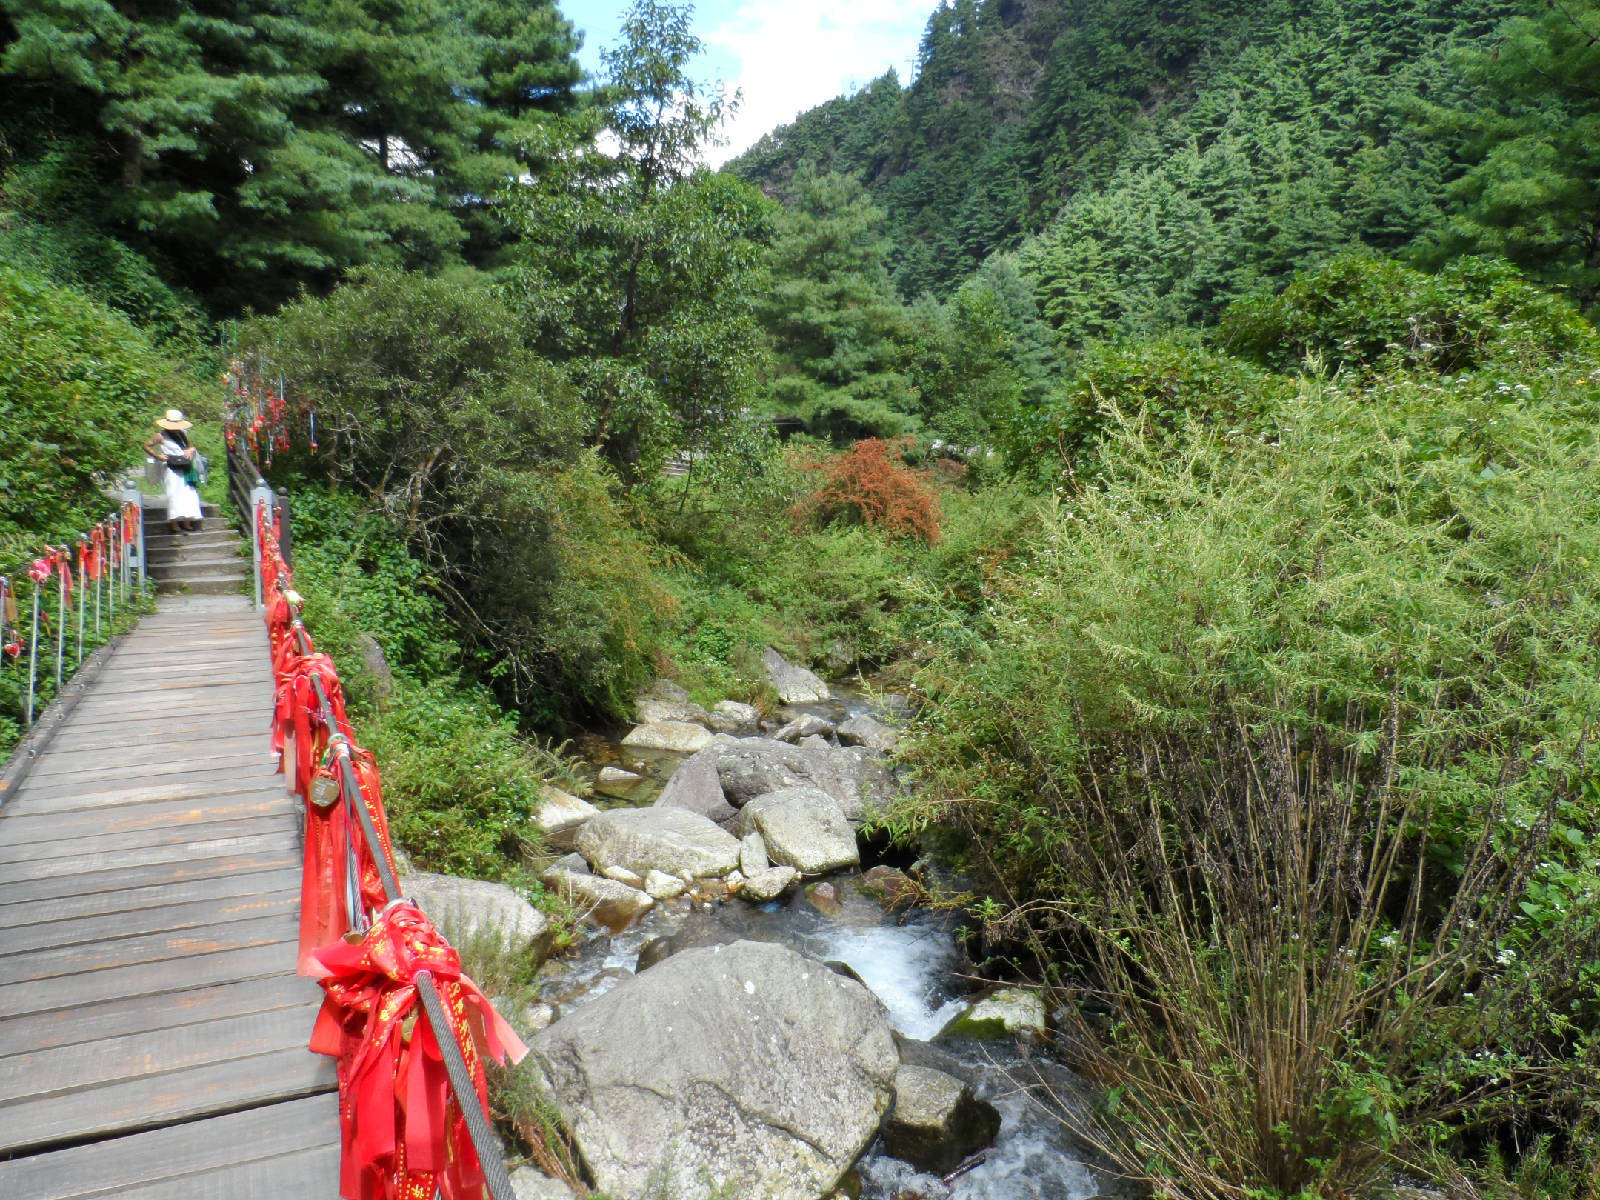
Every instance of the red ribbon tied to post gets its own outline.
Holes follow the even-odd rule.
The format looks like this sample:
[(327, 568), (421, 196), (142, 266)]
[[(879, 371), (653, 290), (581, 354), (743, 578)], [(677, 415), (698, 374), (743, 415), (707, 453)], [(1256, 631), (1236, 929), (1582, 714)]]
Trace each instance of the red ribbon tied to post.
[(346, 1200), (432, 1200), (436, 1189), (448, 1200), (482, 1200), (483, 1175), (461, 1111), (452, 1094), (436, 1036), (428, 1020), (414, 1018), (419, 1005), (416, 977), (425, 970), (433, 979), (475, 1085), (479, 1103), (488, 1111), (484, 1059), (520, 1061), (527, 1049), (481, 991), (462, 971), (459, 956), (415, 905), (400, 900), (383, 912), (357, 944), (340, 940), (317, 951), (313, 957), (325, 996), (311, 1039), (310, 1050), (338, 1057), (342, 1143), (340, 1195)]

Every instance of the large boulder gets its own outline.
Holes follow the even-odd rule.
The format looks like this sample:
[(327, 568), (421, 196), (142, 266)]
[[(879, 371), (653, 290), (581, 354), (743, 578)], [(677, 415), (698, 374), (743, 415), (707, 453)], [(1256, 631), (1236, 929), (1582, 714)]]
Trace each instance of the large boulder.
[(505, 950), (542, 963), (553, 945), (553, 932), (546, 917), (508, 886), (496, 883), (413, 870), (401, 878), (402, 893), (413, 900), (452, 942), (459, 944), (477, 937), (495, 936)]
[(752, 705), (730, 700), (722, 700), (714, 706), (709, 719), (709, 727), (716, 731), (734, 734), (754, 733), (759, 727), (761, 718), (760, 711)]
[(533, 815), (534, 824), (542, 831), (548, 844), (564, 850), (571, 850), (579, 826), (598, 814), (599, 809), (585, 801), (548, 784), (543, 787), (539, 803)]
[(534, 1166), (523, 1165), (510, 1172), (509, 1179), (515, 1200), (572, 1200), (575, 1194), (569, 1186), (545, 1175)]
[(709, 725), (710, 715), (702, 706), (687, 700), (640, 699), (636, 704), (635, 719), (642, 724), (662, 722), (680, 722)]
[(753, 799), (741, 809), (733, 827), (741, 837), (753, 832), (761, 834), (767, 855), (776, 864), (790, 866), (805, 874), (817, 874), (859, 864), (859, 852), (852, 826), (834, 798), (815, 787), (796, 787), (779, 790)]
[(1018, 1035), (1027, 1036), (1041, 1034), (1046, 1030), (1046, 1016), (1042, 995), (1034, 990), (1012, 987), (998, 987), (987, 993), (949, 1022), (939, 1035), (941, 1040), (953, 1037), (992, 1039)]
[(862, 746), (877, 753), (887, 753), (895, 748), (898, 738), (897, 732), (869, 715), (861, 714), (844, 722), (837, 727), (838, 739), (845, 744)]
[(661, 750), (687, 754), (691, 754), (708, 746), (714, 735), (702, 725), (680, 720), (664, 720), (637, 726), (622, 739), (622, 745), (636, 749)]
[(884, 805), (892, 796), (893, 780), (883, 764), (860, 748), (804, 747), (757, 738), (732, 739), (712, 748), (716, 754), (719, 778), (726, 801), (737, 808), (758, 796), (793, 786), (812, 786), (830, 794), (851, 821), (860, 821), (871, 811)]
[(709, 819), (682, 808), (657, 806), (637, 809), (617, 809), (603, 812), (584, 825), (577, 835), (576, 848), (595, 869), (603, 874), (610, 867), (621, 867), (641, 877), (654, 870), (689, 879), (727, 875), (739, 865), (740, 842)]
[(727, 946), (684, 950), (589, 1002), (531, 1039), (529, 1063), (560, 1112), (598, 1189), (630, 1200), (647, 1194), (700, 1195), (711, 1189), (766, 1200), (813, 1200), (831, 1190), (874, 1137), (890, 1098), (898, 1057), (883, 1008), (867, 989), (780, 945), (740, 941)]
[(801, 713), (774, 732), (772, 736), (775, 740), (792, 743), (799, 743), (805, 739), (817, 736), (825, 736), (836, 731), (834, 725), (822, 717), (809, 713)]
[(656, 806), (682, 808), (723, 824), (732, 819), (736, 811), (725, 799), (719, 773), (720, 746), (712, 745), (683, 761), (672, 774), (655, 802)]
[(894, 1108), (883, 1129), (887, 1153), (931, 1174), (944, 1175), (975, 1151), (990, 1143), (998, 1132), (1001, 1118), (993, 1105), (975, 1096), (969, 1083), (930, 1067), (902, 1064), (896, 1074)]
[(654, 906), (654, 899), (645, 892), (612, 879), (573, 869), (566, 862), (559, 862), (542, 873), (541, 880), (545, 886), (565, 898), (586, 917), (614, 932), (620, 932)]
[(784, 703), (806, 703), (830, 699), (831, 694), (826, 684), (817, 676), (807, 669), (790, 664), (774, 648), (766, 647), (763, 653), (763, 663), (772, 686)]

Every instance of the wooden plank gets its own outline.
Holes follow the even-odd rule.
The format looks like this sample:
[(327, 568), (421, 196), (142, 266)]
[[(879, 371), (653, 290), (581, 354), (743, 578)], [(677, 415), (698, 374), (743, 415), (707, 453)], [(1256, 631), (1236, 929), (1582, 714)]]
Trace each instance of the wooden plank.
[(28, 780), (21, 794), (37, 799), (137, 790), (174, 780), (223, 782), (244, 775), (259, 779), (270, 778), (275, 762), (258, 746), (246, 752), (230, 755), (210, 754), (205, 747), (198, 747), (179, 761), (122, 768), (87, 770), (70, 775)]
[(177, 842), (190, 843), (196, 840), (214, 841), (219, 839), (256, 835), (280, 835), (295, 836), (298, 828), (294, 814), (290, 812), (275, 815), (215, 820), (182, 825), (150, 826), (113, 837), (79, 832), (78, 836), (47, 841), (9, 844), (0, 841), (0, 874), (6, 864), (23, 861), (82, 855), (94, 847), (110, 845), (124, 850), (173, 844)]
[[(77, 1200), (120, 1193), (150, 1185), (180, 1186), (173, 1182), (184, 1177), (219, 1183), (213, 1190), (192, 1194), (231, 1200), (245, 1193), (220, 1185), (221, 1172), (256, 1164), (282, 1165), (283, 1160), (336, 1147), (338, 1126), (337, 1097), (321, 1095), (60, 1151), (0, 1163), (0, 1195), (19, 1200)], [(311, 1188), (290, 1185), (294, 1176), (286, 1174), (278, 1191), (258, 1193), (276, 1200), (335, 1200), (337, 1176)], [(155, 1191), (150, 1196), (176, 1196), (174, 1191)]]
[(21, 1150), (55, 1142), (156, 1127), (167, 1123), (248, 1105), (311, 1095), (338, 1087), (334, 1060), (300, 1047), (203, 1066), (185, 1071), (144, 1077), (12, 1105), (0, 1105), (0, 1152)]
[[(96, 723), (77, 723), (70, 720), (63, 728), (74, 752), (111, 752), (130, 747), (146, 747), (158, 743), (170, 754), (172, 744), (191, 731), (175, 727), (171, 721), (154, 720), (143, 726), (126, 720), (112, 719)], [(269, 729), (270, 706), (266, 709), (252, 707), (231, 715), (211, 712), (204, 726), (194, 727), (217, 736), (253, 734), (264, 737)]]
[(227, 950), (291, 940), (298, 937), (298, 912), (279, 913), (193, 928), (109, 938), (94, 943), (7, 953), (0, 961), (0, 988), (29, 981), (41, 982), (70, 975), (74, 980), (56, 985), (58, 990), (76, 990), (85, 974), (135, 965), (214, 954)]
[(131, 998), (293, 972), (298, 942), (291, 937), (283, 941), (198, 955), (180, 960), (163, 960), (88, 972), (70, 977), (70, 988), (53, 979), (36, 980), (0, 986), (0, 1018), (47, 1012), (117, 998)]
[(281, 1200), (285, 1197), (305, 1197), (314, 1200), (335, 1200), (339, 1189), (340, 1146), (336, 1142), (270, 1159), (236, 1164), (203, 1173), (192, 1173), (135, 1188), (122, 1189), (112, 1194), (115, 1200), (215, 1200), (218, 1196), (232, 1200)]
[(303, 803), (280, 792), (259, 794), (251, 793), (205, 800), (152, 801), (118, 808), (58, 813), (0, 814), (0, 842), (20, 845), (64, 840), (86, 836), (103, 836), (115, 840), (145, 829), (167, 827), (175, 832), (217, 821), (238, 820), (250, 817), (295, 816)]
[[(121, 768), (132, 767), (150, 763), (171, 763), (175, 748), (160, 741), (141, 741), (111, 753), (98, 750), (81, 750), (70, 742), (53, 749), (32, 771), (32, 777), (39, 778), (71, 773), (86, 769), (92, 770), (101, 769), (100, 764)], [(227, 735), (214, 736), (208, 739), (208, 748), (222, 753), (244, 753), (258, 748), (265, 756), (268, 752), (268, 736), (261, 730), (250, 730)]]
[[(258, 853), (225, 855), (182, 862), (123, 868), (78, 876), (54, 876), (44, 879), (0, 883), (0, 905), (24, 904), (39, 900), (55, 899), (229, 875), (300, 866), (303, 859), (297, 848), (276, 847)], [(0, 923), (11, 914), (0, 908)]]
[[(0, 933), (0, 956), (43, 949), (77, 947), (137, 935), (195, 929), (270, 915), (298, 915), (300, 894), (298, 885), (270, 892), (224, 899), (173, 904), (9, 927)], [(0, 957), (0, 973), (5, 968)]]
[(183, 881), (57, 897), (46, 903), (17, 903), (6, 906), (0, 918), (5, 920), (5, 930), (15, 931), (28, 929), (37, 924), (48, 924), (82, 918), (108, 919), (118, 914), (201, 901), (223, 903), (239, 898), (299, 889), (302, 869), (296, 864), (265, 871), (234, 872)]
[(54, 812), (113, 808), (123, 805), (215, 796), (231, 796), (268, 790), (275, 779), (280, 792), (283, 786), (279, 777), (265, 774), (251, 777), (204, 780), (185, 777), (172, 783), (159, 786), (134, 787), (121, 791), (90, 792), (78, 795), (36, 795), (27, 787), (7, 805), (7, 810), (21, 813)]
[(8, 1112), (21, 1102), (146, 1076), (189, 1070), (201, 1066), (286, 1050), (305, 1050), (313, 1023), (308, 1008), (283, 1008), (264, 1012), (230, 1016), (216, 1021), (184, 1024), (157, 1031), (142, 1031), (122, 1037), (81, 1042), (0, 1058), (0, 1126), (5, 1124)]
[(159, 846), (98, 851), (10, 864), (6, 872), (8, 883), (17, 883), (49, 877), (104, 871), (125, 867), (181, 862), (194, 858), (246, 855), (285, 847), (288, 839), (281, 833), (200, 840)]
[(132, 998), (119, 997), (94, 1004), (0, 1020), (0, 1057), (67, 1045), (216, 1020), (229, 1016), (291, 1008), (306, 1012), (307, 1032), (323, 992), (313, 981), (288, 974)]

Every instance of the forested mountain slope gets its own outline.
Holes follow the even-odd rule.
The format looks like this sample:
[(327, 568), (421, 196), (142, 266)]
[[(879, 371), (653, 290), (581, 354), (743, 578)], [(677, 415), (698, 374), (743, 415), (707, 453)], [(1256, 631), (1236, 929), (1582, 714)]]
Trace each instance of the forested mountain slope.
[(782, 197), (799, 163), (855, 175), (889, 215), (894, 280), (904, 296), (949, 292), (987, 257), (1039, 235), (1027, 252), (1045, 304), (1074, 340), (1121, 328), (1170, 324), (1209, 315), (1229, 296), (1353, 241), (1392, 251), (1428, 231), (1461, 164), (1453, 139), (1437, 136), (1424, 110), (1429, 103), (1451, 106), (1470, 88), (1450, 53), (1480, 43), (1522, 6), (1502, 0), (1271, 0), (1265, 4), (1232, 0), (947, 0), (928, 20), (915, 81), (904, 87), (892, 76), (801, 115), (730, 164), (731, 171)]

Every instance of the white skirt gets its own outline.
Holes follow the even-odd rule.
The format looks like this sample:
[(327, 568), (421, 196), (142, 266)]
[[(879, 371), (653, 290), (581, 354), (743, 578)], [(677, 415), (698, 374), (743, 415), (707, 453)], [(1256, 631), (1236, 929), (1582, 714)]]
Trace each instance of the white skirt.
[(165, 492), (167, 503), (167, 521), (199, 520), (202, 518), (201, 501), (198, 491), (184, 481), (182, 474), (168, 467), (165, 471)]

